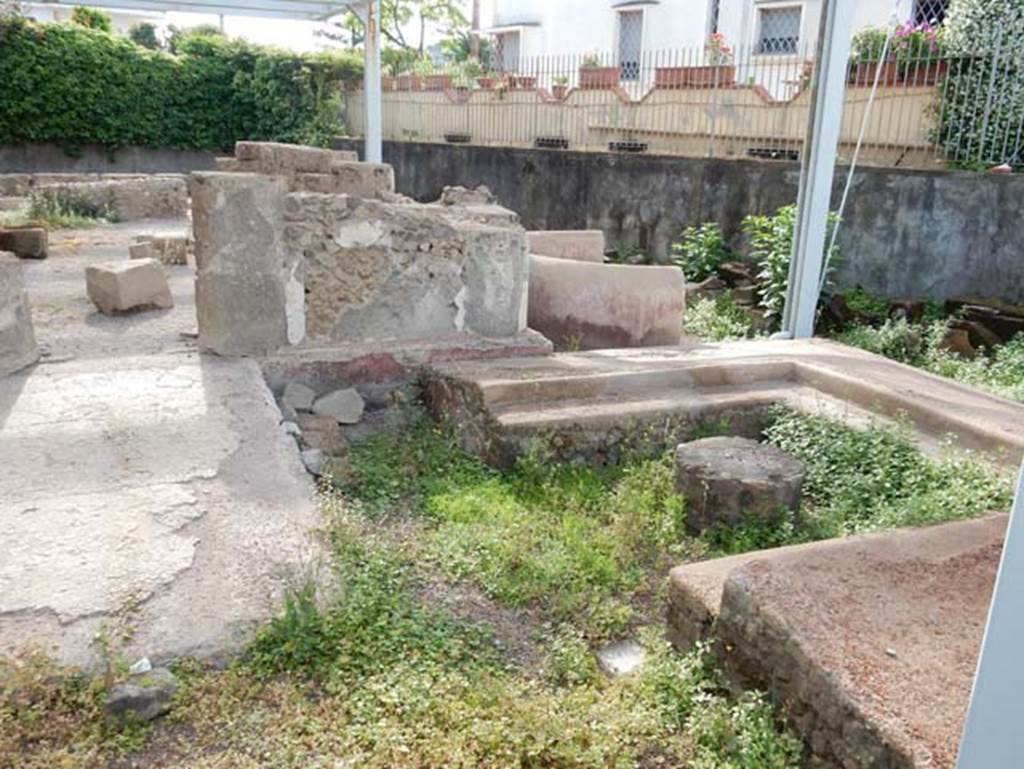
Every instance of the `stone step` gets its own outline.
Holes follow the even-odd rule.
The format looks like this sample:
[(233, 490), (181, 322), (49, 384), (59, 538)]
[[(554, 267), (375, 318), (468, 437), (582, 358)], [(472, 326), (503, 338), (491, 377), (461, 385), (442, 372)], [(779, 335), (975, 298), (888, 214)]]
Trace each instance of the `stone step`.
[(499, 465), (507, 465), (541, 437), (559, 448), (559, 458), (615, 462), (624, 451), (643, 448), (654, 452), (695, 436), (724, 433), (754, 438), (763, 429), (768, 408), (775, 402), (858, 426), (908, 420), (922, 449), (938, 452), (951, 434), (959, 447), (987, 452), (1009, 467), (1018, 464), (1024, 451), (1024, 406), (858, 350), (823, 342), (773, 342), (761, 341), (647, 350), (621, 350), (557, 355), (529, 360), (497, 360), (442, 364), (431, 367), (425, 379), (426, 401), (436, 417), (451, 420), (466, 448)]

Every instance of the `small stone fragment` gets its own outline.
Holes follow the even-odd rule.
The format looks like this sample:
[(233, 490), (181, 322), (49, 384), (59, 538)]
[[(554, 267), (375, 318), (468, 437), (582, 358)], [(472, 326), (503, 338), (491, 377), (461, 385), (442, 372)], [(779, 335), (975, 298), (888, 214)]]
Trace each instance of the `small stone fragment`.
[(365, 407), (364, 400), (354, 387), (331, 392), (317, 399), (312, 406), (313, 413), (320, 415), (327, 415), (333, 417), (339, 424), (357, 424), (362, 417)]
[(603, 646), (597, 653), (598, 664), (606, 674), (617, 677), (627, 675), (634, 672), (642, 666), (645, 660), (645, 652), (642, 646), (632, 639), (626, 639)]
[(169, 308), (174, 305), (165, 273), (156, 259), (137, 259), (92, 265), (86, 268), (86, 284), (88, 296), (102, 313), (111, 314), (152, 307)]
[(128, 671), (130, 675), (138, 675), (150, 672), (153, 668), (151, 662), (146, 656), (138, 660), (129, 667)]
[(295, 382), (286, 384), (282, 397), (282, 403), (287, 405), (298, 412), (306, 411), (307, 412), (312, 410), (313, 403), (316, 398), (316, 392), (312, 389), (304, 385)]
[(318, 449), (307, 449), (300, 452), (301, 459), (307, 471), (315, 477), (319, 477), (324, 463), (324, 453)]
[(137, 242), (129, 245), (129, 259), (156, 259), (156, 254), (151, 242)]
[(108, 719), (117, 722), (132, 717), (145, 721), (151, 721), (169, 712), (173, 697), (179, 686), (177, 679), (171, 672), (163, 668), (159, 668), (131, 677), (128, 681), (115, 685), (108, 694), (105, 706), (105, 713)]
[(281, 424), (287, 434), (297, 437), (301, 436), (302, 432), (299, 426), (293, 421), (286, 421)]
[(300, 441), (305, 448), (318, 449), (331, 456), (348, 457), (349, 453), (349, 447), (344, 437), (340, 426), (334, 416), (326, 415), (300, 414), (296, 420), (301, 433)]

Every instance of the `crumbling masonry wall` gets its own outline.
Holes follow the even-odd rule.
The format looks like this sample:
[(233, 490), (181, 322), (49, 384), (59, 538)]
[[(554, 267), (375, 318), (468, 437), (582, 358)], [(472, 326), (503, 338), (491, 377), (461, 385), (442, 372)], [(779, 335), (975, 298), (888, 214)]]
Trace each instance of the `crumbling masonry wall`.
[(240, 142), (234, 158), (220, 163), (239, 171), (194, 173), (190, 177), (197, 270), (197, 309), (201, 346), (223, 355), (262, 355), (296, 344), (331, 345), (372, 341), (434, 341), (469, 337), (510, 338), (526, 330), (527, 262), (525, 235), (514, 213), (497, 206), (487, 193), (452, 195), (435, 204), (420, 204), (395, 194), (391, 167), (353, 162), (327, 150)]

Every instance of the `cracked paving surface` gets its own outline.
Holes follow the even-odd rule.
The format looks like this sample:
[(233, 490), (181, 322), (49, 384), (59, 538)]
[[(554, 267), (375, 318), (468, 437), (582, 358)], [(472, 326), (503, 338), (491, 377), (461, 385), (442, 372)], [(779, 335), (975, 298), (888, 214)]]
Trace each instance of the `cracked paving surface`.
[(99, 661), (90, 639), (103, 628), (132, 627), (133, 637), (122, 653), (159, 660), (189, 654), (216, 658), (239, 649), (256, 625), (279, 608), (283, 590), (318, 569), (314, 491), (291, 438), (281, 429), (279, 412), (255, 362), (200, 355), (189, 340), (195, 321), (190, 267), (169, 269), (176, 308), (113, 318), (97, 315), (84, 294), (84, 268), (89, 263), (127, 257), (127, 245), (138, 232), (170, 229), (167, 223), (134, 223), (54, 235), (50, 259), (26, 265), (26, 278), (39, 340), (47, 355), (41, 363), (0, 383), (0, 653), (31, 644), (45, 647), (66, 663), (89, 665)]

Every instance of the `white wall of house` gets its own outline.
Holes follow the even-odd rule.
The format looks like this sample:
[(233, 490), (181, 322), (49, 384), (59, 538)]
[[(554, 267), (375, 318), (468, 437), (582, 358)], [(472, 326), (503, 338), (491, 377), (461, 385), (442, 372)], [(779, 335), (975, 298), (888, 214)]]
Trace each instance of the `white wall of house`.
[[(642, 13), (642, 49), (645, 53), (670, 49), (703, 48), (711, 31), (712, 7), (719, 7), (718, 28), (729, 44), (739, 49), (757, 51), (766, 21), (786, 27), (799, 15), (799, 51), (813, 47), (821, 14), (821, 0), (637, 0), (633, 2), (618, 0), (493, 0), (492, 17), (488, 26), (518, 37), (518, 54), (521, 59), (560, 54), (580, 55), (595, 52), (615, 54), (619, 46), (619, 30), (623, 13)], [(900, 19), (907, 19), (912, 12), (914, 0), (855, 0), (855, 30), (886, 23), (897, 6)]]
[[(161, 29), (166, 23), (166, 15), (162, 12), (154, 12), (104, 8), (100, 4), (82, 3), (99, 8), (111, 16), (114, 29), (119, 32), (125, 34), (134, 25), (140, 23), (149, 23)], [(23, 15), (41, 22), (69, 22), (73, 11), (72, 6), (43, 3), (24, 3), (22, 7)]]

